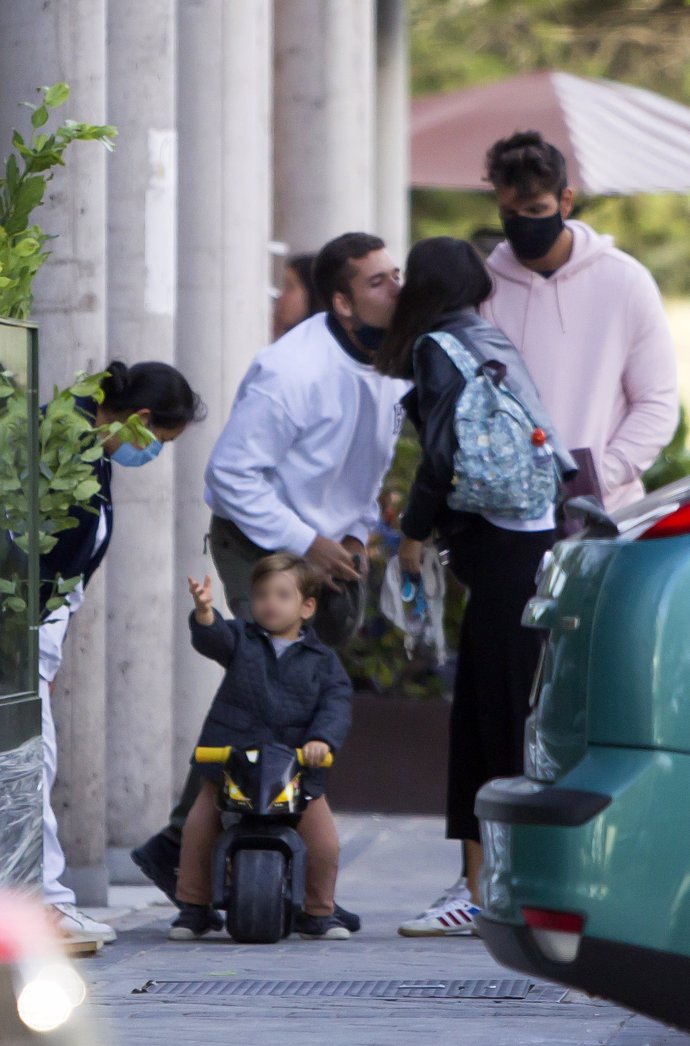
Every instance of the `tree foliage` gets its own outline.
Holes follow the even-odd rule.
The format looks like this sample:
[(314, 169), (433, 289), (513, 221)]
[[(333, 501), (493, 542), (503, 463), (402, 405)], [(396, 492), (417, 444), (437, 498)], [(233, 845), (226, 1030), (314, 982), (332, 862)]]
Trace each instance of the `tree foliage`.
[(452, 89), (490, 81), (528, 70), (557, 68), (584, 76), (607, 76), (661, 92), (681, 102), (690, 102), (690, 65), (688, 61), (688, 31), (690, 27), (690, 5), (684, 0), (497, 0), (408, 0), (411, 35), (412, 93), (419, 94)]

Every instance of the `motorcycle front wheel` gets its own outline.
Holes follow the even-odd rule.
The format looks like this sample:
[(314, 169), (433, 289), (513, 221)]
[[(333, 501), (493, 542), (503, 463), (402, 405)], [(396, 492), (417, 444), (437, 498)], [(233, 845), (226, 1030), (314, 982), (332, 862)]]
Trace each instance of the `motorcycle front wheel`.
[(277, 850), (241, 849), (233, 855), (227, 915), (227, 931), (238, 943), (276, 943), (284, 934), (286, 874), (284, 855)]

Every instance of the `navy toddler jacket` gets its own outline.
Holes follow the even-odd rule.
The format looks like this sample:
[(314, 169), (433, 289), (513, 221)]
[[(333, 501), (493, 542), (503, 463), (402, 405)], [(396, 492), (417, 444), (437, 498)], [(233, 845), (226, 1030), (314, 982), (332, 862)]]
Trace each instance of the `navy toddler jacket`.
[[(336, 654), (322, 643), (311, 628), (307, 628), (301, 640), (293, 644), (278, 658), (268, 635), (258, 625), (238, 620), (225, 620), (214, 609), (214, 623), (208, 626), (197, 624), (193, 611), (190, 617), (191, 638), (194, 649), (224, 666), (225, 674), (202, 728), (198, 745), (249, 747), (256, 744), (271, 742), (298, 748), (311, 739), (324, 741), (334, 750), (340, 748), (350, 728), (352, 685)], [(311, 770), (304, 774), (305, 788), (314, 798), (323, 792), (323, 772)], [(200, 764), (197, 768), (205, 777), (218, 781), (221, 776), (220, 768)]]

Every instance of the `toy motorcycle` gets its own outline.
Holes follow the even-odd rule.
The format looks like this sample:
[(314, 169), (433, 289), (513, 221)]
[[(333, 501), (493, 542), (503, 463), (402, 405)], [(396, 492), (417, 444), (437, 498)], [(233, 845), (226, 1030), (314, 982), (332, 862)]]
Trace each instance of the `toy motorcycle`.
[[(197, 762), (222, 764), (224, 768), (223, 784), (219, 790), (219, 802), (224, 829), (214, 848), (212, 871), (212, 907), (226, 911), (226, 928), (235, 941), (242, 943), (274, 943), (291, 933), (294, 913), (303, 907), (305, 884), (306, 846), (295, 829), (306, 803), (302, 790), (301, 780), (304, 763), (301, 750), (278, 744), (263, 744), (248, 749), (197, 747), (194, 754)], [(330, 752), (320, 766), (332, 766), (333, 757)]]

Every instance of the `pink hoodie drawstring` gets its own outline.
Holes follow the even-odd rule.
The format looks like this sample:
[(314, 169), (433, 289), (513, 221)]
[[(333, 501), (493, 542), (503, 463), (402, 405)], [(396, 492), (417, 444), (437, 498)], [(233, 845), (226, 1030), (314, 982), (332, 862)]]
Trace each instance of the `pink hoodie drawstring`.
[(535, 274), (531, 272), (528, 287), (528, 293), (523, 314), (522, 326), (519, 349), (523, 351), (524, 349), (527, 325), (527, 321), (534, 283), (535, 278)]
[(560, 282), (558, 279), (558, 274), (555, 274), (555, 288), (557, 309), (562, 333), (565, 333), (566, 330), (564, 316), (562, 308), (560, 293)]

